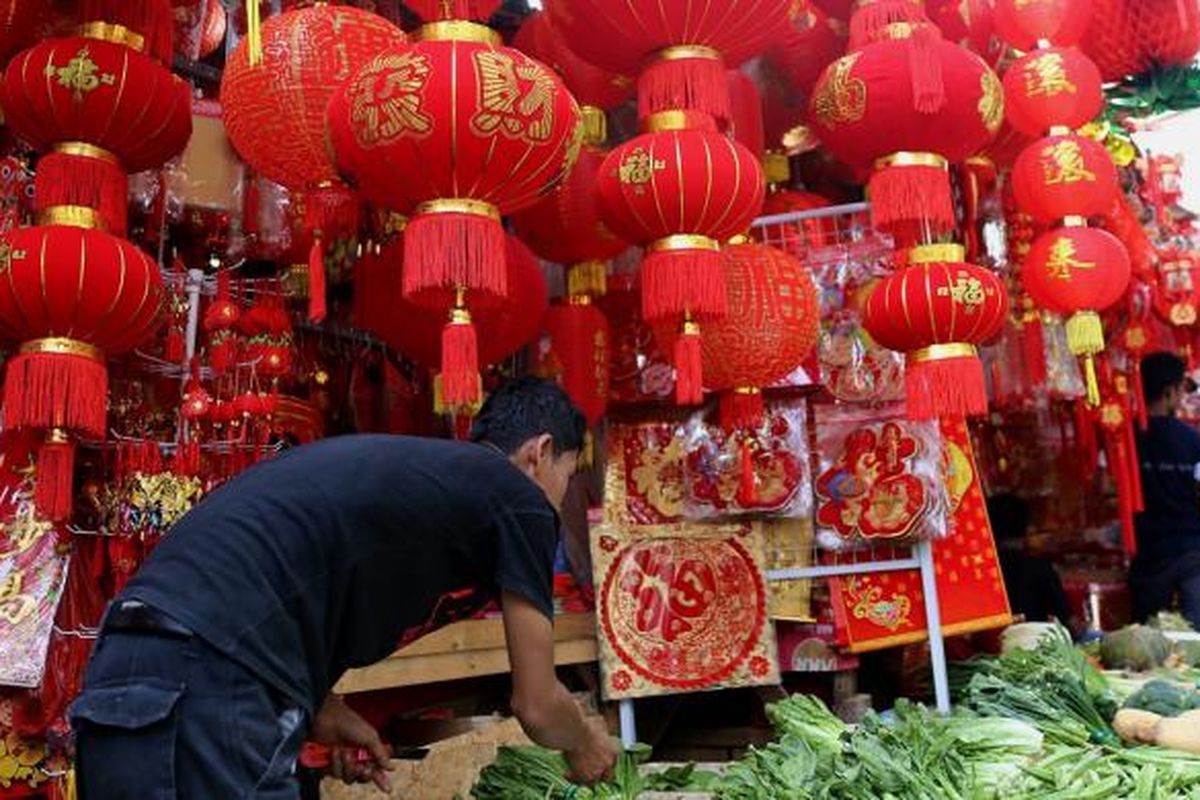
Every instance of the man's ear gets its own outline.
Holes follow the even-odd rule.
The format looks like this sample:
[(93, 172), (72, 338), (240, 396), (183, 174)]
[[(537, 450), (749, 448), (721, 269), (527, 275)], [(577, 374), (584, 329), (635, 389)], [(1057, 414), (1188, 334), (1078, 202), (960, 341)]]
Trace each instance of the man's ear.
[(536, 437), (538, 457), (548, 462), (553, 460), (554, 454), (554, 446), (553, 437), (549, 434), (542, 434)]

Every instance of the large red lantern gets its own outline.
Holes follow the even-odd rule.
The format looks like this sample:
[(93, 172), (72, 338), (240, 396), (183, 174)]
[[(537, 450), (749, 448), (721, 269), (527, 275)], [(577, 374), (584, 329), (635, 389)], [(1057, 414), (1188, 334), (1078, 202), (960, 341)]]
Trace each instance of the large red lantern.
[(842, 161), (860, 170), (874, 169), (869, 188), (875, 225), (909, 244), (953, 231), (955, 220), (947, 167), (976, 153), (999, 131), (1003, 118), (1003, 92), (999, 79), (978, 56), (941, 38), (935, 27), (927, 23), (893, 26), (884, 33), (897, 38), (883, 38), (833, 62), (825, 71), (813, 95), (811, 106), (813, 126), (827, 148)]
[(994, 19), (997, 31), (1012, 46), (1023, 51), (1030, 51), (1044, 41), (1059, 45), (1067, 46), (1079, 43), (1087, 29), (1092, 9), (1090, 0), (994, 0)]
[(1021, 267), (1021, 277), (1024, 288), (1039, 306), (1070, 317), (1067, 321), (1068, 344), (1075, 355), (1084, 357), (1087, 370), (1089, 401), (1094, 405), (1099, 403), (1099, 392), (1092, 358), (1104, 349), (1103, 329), (1099, 315), (1123, 297), (1130, 281), (1131, 267), (1128, 253), (1119, 240), (1104, 230), (1085, 227), (1063, 227), (1045, 233), (1034, 242)]
[(20, 346), (8, 362), (4, 391), (4, 422), (6, 429), (39, 428), (48, 433), (39, 457), (37, 495), (39, 507), (52, 518), (63, 519), (71, 512), (73, 453), (69, 435), (106, 436), (107, 380), (104, 358), (128, 351), (152, 334), (164, 293), (158, 264), (132, 244), (98, 230), (55, 224), (14, 230), (0, 239), (0, 333)]
[(728, 119), (729, 103), (725, 85), (725, 67), (735, 67), (765, 50), (787, 25), (795, 4), (788, 0), (727, 0), (717, 3), (694, 0), (665, 0), (652, 4), (631, 3), (626, 0), (554, 0), (545, 4), (557, 31), (576, 53), (599, 67), (616, 74), (639, 73), (638, 90), (639, 113), (644, 117), (658, 111), (682, 108), (704, 111), (723, 121)]
[(907, 265), (880, 281), (866, 298), (863, 310), (865, 328), (881, 346), (907, 353), (906, 388), (909, 416), (919, 419), (987, 413), (987, 399), (983, 368), (975, 347), (995, 337), (1002, 329), (1007, 313), (1008, 303), (1003, 281), (990, 270), (963, 262), (965, 251), (961, 245), (932, 245), (914, 248), (906, 254)]
[(646, 321), (657, 322), (666, 318), (683, 319), (685, 334), (678, 339), (675, 355), (677, 398), (683, 404), (698, 402), (702, 398), (699, 321), (724, 315), (727, 302), (721, 268), (720, 242), (745, 232), (763, 204), (764, 180), (760, 163), (747, 148), (717, 131), (712, 117), (694, 112), (660, 112), (645, 120), (646, 132), (614, 149), (601, 168), (598, 184), (603, 217), (617, 234), (646, 246), (647, 253), (641, 271), (643, 314)]
[(1012, 173), (1013, 194), (1018, 206), (1039, 222), (1048, 223), (1072, 216), (1092, 217), (1108, 214), (1119, 191), (1117, 170), (1107, 150), (1092, 139), (1070, 134), (1046, 137), (1030, 145), (1017, 160)]
[(1103, 93), (1100, 73), (1094, 63), (1077, 49), (1054, 47), (1035, 51), (1022, 56), (1010, 66), (1004, 77), (1005, 105), (1009, 122), (1015, 129), (1029, 136), (1040, 136), (1052, 127), (1078, 128), (1095, 117), (1103, 106)]
[(339, 166), (368, 197), (380, 205), (411, 214), (405, 237), (404, 295), (424, 305), (454, 309), (444, 332), (442, 387), (447, 405), (472, 406), (480, 395), (474, 353), (477, 345), (467, 306), (492, 303), (507, 295), (503, 233), (499, 216), (526, 208), (553, 190), (570, 171), (581, 144), (580, 111), (554, 71), (514, 49), (503, 47), (496, 32), (472, 23), (452, 21), (422, 27), (420, 41), (382, 53), (357, 72), (334, 97), (329, 106), (329, 133)]

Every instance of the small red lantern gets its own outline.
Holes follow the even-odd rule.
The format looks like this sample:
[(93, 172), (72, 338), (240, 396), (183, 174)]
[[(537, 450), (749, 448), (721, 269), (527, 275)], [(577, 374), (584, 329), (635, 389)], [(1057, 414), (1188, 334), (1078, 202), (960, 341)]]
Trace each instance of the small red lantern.
[(1040, 222), (1049, 223), (1071, 216), (1093, 217), (1108, 214), (1119, 190), (1117, 170), (1107, 150), (1092, 139), (1070, 134), (1046, 137), (1030, 145), (1018, 159), (1013, 169), (1012, 185), (1014, 197), (1019, 207)]
[(1099, 404), (1099, 391), (1092, 357), (1104, 350), (1103, 330), (1099, 315), (1123, 297), (1130, 281), (1131, 267), (1128, 253), (1119, 240), (1104, 230), (1085, 227), (1063, 227), (1045, 233), (1034, 242), (1021, 268), (1021, 279), (1026, 291), (1038, 305), (1059, 314), (1068, 315), (1067, 326), (1068, 343), (1072, 353), (1085, 358), (1089, 401), (1094, 406)]
[(561, 368), (559, 379), (564, 389), (583, 413), (590, 427), (596, 425), (606, 413), (609, 398), (611, 371), (611, 332), (606, 318), (587, 295), (574, 295), (562, 304), (553, 306), (546, 312), (545, 325), (550, 338), (551, 347)]
[(54, 519), (63, 519), (71, 513), (73, 452), (69, 435), (102, 437), (106, 434), (107, 380), (104, 358), (128, 351), (153, 334), (164, 294), (158, 265), (134, 245), (98, 230), (54, 224), (14, 230), (0, 239), (0, 329), (5, 338), (22, 344), (9, 360), (4, 388), (4, 422), (6, 429), (39, 428), (48, 432), (38, 460), (37, 502), (42, 511)]
[(1095, 117), (1103, 106), (1103, 92), (1100, 73), (1095, 64), (1077, 49), (1053, 47), (1025, 54), (1010, 66), (1003, 79), (1006, 109), (1009, 123), (1017, 130), (1029, 136), (1040, 136), (1053, 127), (1078, 128)]
[(1047, 41), (1056, 45), (1067, 46), (1079, 43), (1087, 29), (1092, 8), (1090, 0), (994, 0), (994, 18), (997, 31), (1007, 42), (1018, 50), (1029, 51), (1038, 46), (1040, 42)]
[(707, 112), (723, 122), (729, 119), (729, 101), (725, 84), (725, 67), (735, 67), (764, 51), (787, 25), (795, 5), (789, 0), (726, 0), (720, 3), (699, 3), (692, 0), (663, 0), (654, 4), (638, 4), (620, 0), (554, 0), (545, 5), (560, 36), (583, 58), (614, 74), (638, 74), (639, 115), (645, 117), (657, 111), (684, 108)]
[(427, 306), (454, 309), (444, 330), (442, 388), (447, 405), (468, 407), (480, 398), (475, 354), (478, 346), (467, 305), (494, 303), (507, 294), (503, 231), (499, 214), (520, 211), (554, 189), (571, 170), (581, 143), (580, 111), (559, 78), (548, 68), (516, 50), (501, 45), (498, 33), (472, 23), (456, 21), (430, 24), (421, 29), (422, 39), (407, 47), (388, 50), (359, 70), (333, 98), (328, 112), (330, 138), (341, 167), (375, 203), (411, 214), (405, 234), (404, 295)]
[(907, 253), (907, 265), (880, 281), (867, 297), (863, 308), (865, 330), (883, 347), (907, 353), (906, 384), (909, 416), (917, 419), (986, 414), (987, 399), (983, 368), (974, 347), (995, 337), (1002, 329), (1007, 313), (1008, 303), (1003, 281), (990, 270), (963, 262), (965, 251), (961, 245), (918, 246)]
[(810, 103), (814, 128), (827, 148), (844, 163), (861, 170), (875, 168), (869, 188), (875, 225), (909, 243), (952, 231), (955, 221), (947, 167), (976, 153), (999, 131), (1003, 118), (1003, 90), (998, 78), (977, 55), (942, 39), (934, 26), (927, 23), (893, 26), (887, 32), (896, 38), (878, 40), (833, 62), (824, 72)]

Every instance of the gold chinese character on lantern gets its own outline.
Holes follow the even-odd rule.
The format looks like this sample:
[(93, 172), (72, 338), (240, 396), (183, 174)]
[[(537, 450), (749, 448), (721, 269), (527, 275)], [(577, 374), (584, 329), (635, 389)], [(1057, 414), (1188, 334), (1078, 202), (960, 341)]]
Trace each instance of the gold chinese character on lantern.
[(27, 257), (27, 252), (23, 250), (14, 250), (9, 243), (0, 241), (0, 275), (6, 274), (11, 268), (13, 260), (20, 260)]
[(1095, 173), (1088, 169), (1078, 142), (1072, 139), (1060, 139), (1042, 150), (1042, 161), (1044, 178), (1046, 185), (1069, 184), (1096, 180)]
[(1053, 97), (1063, 94), (1076, 94), (1079, 88), (1068, 79), (1062, 54), (1055, 52), (1048, 52), (1030, 61), (1024, 72), (1026, 95), (1030, 97)]
[(1076, 258), (1077, 252), (1074, 240), (1068, 237), (1060, 237), (1053, 244), (1049, 255), (1046, 261), (1046, 269), (1051, 276), (1060, 280), (1071, 280), (1071, 270), (1090, 270), (1096, 267), (1096, 263), (1080, 261)]
[(531, 143), (540, 143), (548, 140), (553, 129), (554, 115), (555, 82), (551, 74), (534, 62), (517, 63), (513, 57), (505, 53), (494, 51), (480, 51), (474, 57), (477, 73), (478, 97), (477, 110), (471, 121), (472, 130), (480, 136), (490, 136), (499, 131), (510, 138)]
[(71, 89), (76, 100), (81, 100), (84, 93), (89, 93), (104, 85), (114, 85), (116, 78), (112, 73), (100, 73), (98, 64), (90, 58), (90, 49), (85, 46), (64, 66), (57, 66), (49, 60), (45, 68), (45, 75), (56, 79), (60, 86)]
[(653, 178), (654, 173), (665, 169), (666, 165), (665, 160), (652, 158), (644, 147), (639, 146), (632, 149), (621, 162), (619, 166), (619, 179), (621, 183), (633, 185), (636, 193), (641, 194), (645, 192), (645, 187)]
[(851, 77), (851, 71), (862, 53), (854, 52), (835, 61), (817, 87), (813, 105), (815, 114), (826, 127), (835, 127), (840, 124), (853, 123), (862, 119), (865, 113), (867, 98), (866, 84), (863, 80)]
[(432, 131), (433, 119), (422, 110), (422, 93), (430, 74), (428, 59), (422, 55), (411, 53), (401, 53), (382, 56), (369, 64), (354, 80), (349, 90), (350, 106), (350, 119), (357, 142), (364, 147), (372, 147), (391, 143), (405, 136), (424, 137)]
[(968, 314), (974, 313), (978, 307), (985, 302), (985, 292), (982, 282), (976, 278), (960, 275), (952, 285), (939, 287), (936, 294), (940, 297), (949, 296), (954, 303), (965, 306)]

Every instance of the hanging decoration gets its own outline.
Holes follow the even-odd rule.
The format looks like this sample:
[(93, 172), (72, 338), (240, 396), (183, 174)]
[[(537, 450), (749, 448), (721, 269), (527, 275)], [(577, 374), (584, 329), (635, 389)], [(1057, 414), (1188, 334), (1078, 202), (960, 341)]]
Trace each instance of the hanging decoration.
[(305, 195), (304, 229), (312, 235), (308, 264), (309, 318), (317, 322), (324, 317), (326, 301), (324, 251), (326, 243), (354, 234), (359, 226), (359, 203), (352, 191), (341, 181), (325, 142), (326, 111), (333, 94), (362, 66), (383, 51), (404, 45), (405, 33), (381, 16), (353, 7), (318, 4), (269, 17), (258, 32), (261, 60), (251, 59), (252, 37), (244, 38), (228, 59), (222, 77), (220, 98), (225, 129), (236, 151), (259, 175)]
[(1080, 47), (1094, 60), (1106, 81), (1116, 81), (1156, 69), (1191, 66), (1200, 48), (1200, 5), (1192, 0), (1092, 0), (1092, 13), (1086, 36), (1080, 42)]
[(1020, 51), (1033, 51), (1041, 42), (1050, 41), (1062, 46), (1074, 46), (1082, 40), (1088, 27), (1092, 10), (1092, 0), (994, 0), (994, 16), (997, 32), (1010, 45)]
[[(404, 293), (410, 300), (433, 308), (450, 309), (450, 319), (443, 329), (441, 377), (442, 398), (448, 406), (468, 408), (479, 401), (478, 342), (468, 306), (483, 307), (501, 302), (508, 295), (500, 214), (522, 210), (555, 188), (570, 171), (580, 148), (582, 133), (579, 108), (558, 77), (548, 67), (501, 43), (498, 33), (478, 24), (456, 20), (426, 25), (411, 46), (387, 50), (358, 71), (335, 96), (329, 106), (329, 136), (340, 168), (373, 203), (410, 215), (404, 238)], [(424, 175), (424, 181), (411, 181), (412, 174)]]
[(603, 218), (617, 234), (647, 247), (640, 273), (643, 318), (652, 325), (667, 319), (684, 325), (675, 345), (676, 395), (679, 404), (696, 404), (702, 399), (700, 323), (724, 316), (727, 307), (719, 243), (746, 231), (761, 207), (764, 190), (763, 172), (750, 150), (717, 131), (715, 121), (705, 114), (687, 111), (658, 112), (643, 122), (644, 133), (614, 149), (602, 166), (597, 183)]
[(1028, 136), (1040, 136), (1055, 128), (1077, 129), (1096, 117), (1103, 107), (1103, 93), (1100, 73), (1093, 62), (1076, 48), (1050, 46), (1027, 53), (1010, 65), (1004, 76), (1005, 108), (1008, 123), (1018, 131)]
[(1069, 216), (1095, 217), (1105, 215), (1116, 201), (1119, 191), (1117, 170), (1107, 149), (1091, 139), (1073, 134), (1048, 136), (1029, 145), (1017, 160), (1012, 171), (1012, 191), (1018, 206), (1040, 223), (1051, 223)]

